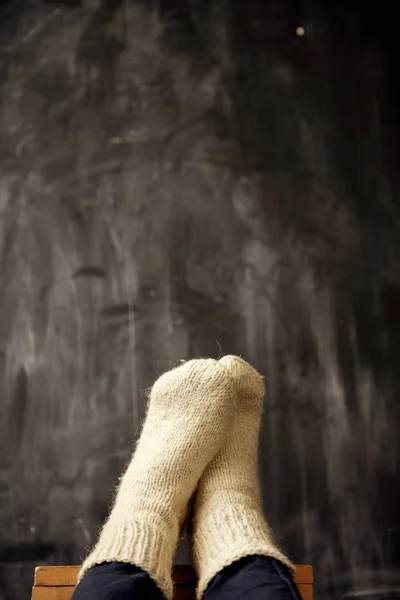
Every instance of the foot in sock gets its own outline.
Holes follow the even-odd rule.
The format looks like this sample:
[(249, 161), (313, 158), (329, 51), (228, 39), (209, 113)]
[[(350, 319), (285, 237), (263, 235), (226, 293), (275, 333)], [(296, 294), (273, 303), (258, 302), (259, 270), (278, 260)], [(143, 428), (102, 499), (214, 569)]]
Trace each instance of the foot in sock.
[(105, 562), (117, 561), (131, 563), (147, 571), (167, 598), (172, 598), (173, 588), (171, 576), (172, 565), (181, 527), (186, 514), (188, 503), (204, 469), (222, 445), (234, 417), (236, 396), (231, 375), (223, 364), (211, 359), (189, 361), (161, 376), (151, 390), (147, 415), (137, 447), (118, 488), (111, 513), (102, 530), (96, 545), (83, 564), (79, 576), (79, 581), (90, 567)]
[(258, 472), (258, 443), (265, 388), (261, 376), (247, 363), (238, 357), (226, 356), (220, 362), (231, 373), (238, 398), (238, 406), (231, 430), (222, 447), (208, 466), (200, 480), (194, 503), (191, 537), (193, 541), (193, 561), (199, 577), (198, 598), (201, 598), (209, 582), (221, 570), (240, 558), (250, 555), (261, 555), (273, 557), (284, 563), (294, 572), (294, 566), (275, 544), (271, 531), (263, 515)]

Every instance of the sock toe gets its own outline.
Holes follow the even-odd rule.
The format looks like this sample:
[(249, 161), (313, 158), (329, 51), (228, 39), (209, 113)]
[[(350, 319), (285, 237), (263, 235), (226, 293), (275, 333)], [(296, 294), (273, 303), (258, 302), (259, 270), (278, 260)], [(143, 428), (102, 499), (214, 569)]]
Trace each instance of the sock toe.
[(231, 355), (226, 355), (219, 361), (230, 374), (239, 397), (258, 400), (262, 402), (265, 394), (265, 386), (263, 377), (248, 363), (239, 356)]

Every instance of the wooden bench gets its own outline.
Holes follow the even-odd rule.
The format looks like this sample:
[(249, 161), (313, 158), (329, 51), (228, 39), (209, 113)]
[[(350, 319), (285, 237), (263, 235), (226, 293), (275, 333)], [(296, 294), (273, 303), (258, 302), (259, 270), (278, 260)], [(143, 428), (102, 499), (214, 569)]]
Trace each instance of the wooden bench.
[[(32, 600), (70, 600), (76, 583), (79, 566), (40, 566), (35, 569), (34, 587), (32, 593)], [(174, 579), (176, 583), (176, 592), (174, 600), (192, 600), (195, 598), (196, 576), (192, 567), (188, 566), (176, 566), (174, 569)], [(313, 571), (311, 565), (297, 565), (297, 571), (296, 582), (303, 600), (312, 600), (313, 596)]]

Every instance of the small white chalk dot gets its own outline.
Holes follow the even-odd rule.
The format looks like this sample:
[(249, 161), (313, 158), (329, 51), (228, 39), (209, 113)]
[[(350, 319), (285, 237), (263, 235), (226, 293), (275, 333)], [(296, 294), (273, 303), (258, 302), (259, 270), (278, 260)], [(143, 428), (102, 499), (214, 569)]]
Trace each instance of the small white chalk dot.
[(305, 29), (302, 27), (297, 27), (296, 30), (296, 34), (299, 36), (303, 36), (305, 33)]

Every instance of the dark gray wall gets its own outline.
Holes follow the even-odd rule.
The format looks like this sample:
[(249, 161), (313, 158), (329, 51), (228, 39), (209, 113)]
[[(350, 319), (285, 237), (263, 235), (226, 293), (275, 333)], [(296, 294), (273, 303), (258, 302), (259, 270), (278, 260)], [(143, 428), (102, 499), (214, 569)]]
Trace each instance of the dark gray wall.
[[(399, 482), (400, 306), (399, 105), (397, 31), (393, 16), (378, 2), (334, 2), (328, 10), (317, 0), (136, 1), (106, 0), (58, 1), (12, 0), (0, 8), (0, 599), (28, 598), (35, 564), (78, 563), (106, 514), (112, 488), (130, 454), (144, 411), (144, 391), (159, 373), (180, 358), (238, 352), (254, 363), (269, 380), (260, 453), (265, 509), (281, 543), (296, 561), (314, 564), (318, 599), (335, 599), (364, 590), (366, 598), (378, 597), (377, 588), (400, 589), (400, 489)], [(298, 25), (306, 28), (304, 37), (296, 35)]]

